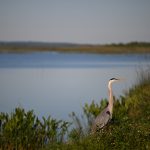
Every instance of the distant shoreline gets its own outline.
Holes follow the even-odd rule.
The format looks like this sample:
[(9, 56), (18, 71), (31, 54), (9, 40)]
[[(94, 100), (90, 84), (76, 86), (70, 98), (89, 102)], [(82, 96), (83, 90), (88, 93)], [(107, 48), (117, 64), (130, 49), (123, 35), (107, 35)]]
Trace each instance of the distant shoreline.
[(145, 53), (150, 53), (150, 43), (148, 42), (132, 42), (124, 44), (123, 43), (117, 44), (96, 45), (92, 44), (82, 44), (64, 43), (53, 43), (35, 42), (0, 42), (0, 53), (21, 53), (40, 52), (51, 52), (70, 53), (84, 53), (103, 54), (124, 54)]

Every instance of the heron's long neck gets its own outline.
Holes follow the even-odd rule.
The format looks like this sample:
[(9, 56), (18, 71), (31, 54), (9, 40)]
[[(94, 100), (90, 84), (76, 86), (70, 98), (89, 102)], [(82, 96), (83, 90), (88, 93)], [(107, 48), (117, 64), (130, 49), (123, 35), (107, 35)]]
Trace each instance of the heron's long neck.
[(108, 86), (109, 99), (109, 103), (108, 107), (110, 111), (111, 115), (113, 111), (113, 96), (111, 83), (109, 83)]

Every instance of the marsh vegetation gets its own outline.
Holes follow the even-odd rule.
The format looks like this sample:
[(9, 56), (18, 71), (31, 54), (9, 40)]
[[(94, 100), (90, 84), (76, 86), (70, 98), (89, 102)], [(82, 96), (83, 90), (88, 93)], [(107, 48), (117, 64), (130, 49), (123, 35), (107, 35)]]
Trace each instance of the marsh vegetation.
[(128, 43), (108, 44), (82, 44), (64, 43), (53, 43), (35, 42), (0, 42), (0, 53), (19, 53), (38, 52), (49, 52), (53, 51), (57, 52), (78, 53), (85, 53), (112, 54), (133, 53), (150, 53), (150, 43), (146, 42), (132, 42)]

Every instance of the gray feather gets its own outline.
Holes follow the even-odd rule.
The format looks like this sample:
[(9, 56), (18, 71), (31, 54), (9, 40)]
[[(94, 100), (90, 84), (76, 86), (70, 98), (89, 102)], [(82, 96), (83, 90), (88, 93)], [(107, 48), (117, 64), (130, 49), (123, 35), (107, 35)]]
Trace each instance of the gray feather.
[(91, 127), (92, 132), (95, 132), (100, 129), (104, 127), (111, 119), (111, 115), (109, 110), (107, 106), (96, 118), (93, 123), (92, 128)]

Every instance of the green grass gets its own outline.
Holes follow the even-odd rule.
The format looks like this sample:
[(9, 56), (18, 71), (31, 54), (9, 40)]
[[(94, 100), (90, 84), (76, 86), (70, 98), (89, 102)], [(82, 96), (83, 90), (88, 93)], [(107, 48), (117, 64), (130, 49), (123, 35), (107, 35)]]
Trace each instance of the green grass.
[(0, 149), (40, 149), (44, 148), (47, 143), (51, 144), (56, 143), (63, 143), (64, 137), (70, 124), (70, 123), (61, 120), (57, 120), (50, 117), (50, 116), (47, 118), (43, 117), (41, 121), (35, 115), (33, 111), (27, 111), (27, 112), (22, 108), (17, 108), (10, 114), (1, 112), (0, 117)]
[[(133, 86), (125, 95), (115, 100), (114, 105), (114, 109), (112, 121), (104, 128), (98, 132), (94, 135), (90, 135), (90, 129), (91, 123), (93, 118), (99, 114), (101, 110), (105, 107), (107, 100), (105, 99), (100, 102), (102, 103), (95, 103), (93, 100), (91, 104), (84, 104), (83, 109), (84, 114), (81, 119), (73, 112), (70, 116), (72, 119), (72, 125), (69, 123), (61, 120), (57, 120), (50, 117), (39, 120), (36, 116), (32, 110), (27, 112), (22, 108), (16, 108), (11, 114), (3, 113), (0, 114), (0, 149), (34, 149), (53, 150), (57, 149), (68, 150), (87, 150), (101, 150), (105, 149), (108, 150), (112, 149), (117, 150), (123, 149), (142, 150), (150, 150), (150, 75), (149, 71), (145, 72), (141, 71), (139, 74), (138, 81), (137, 85)], [(69, 129), (71, 125), (71, 131)]]

